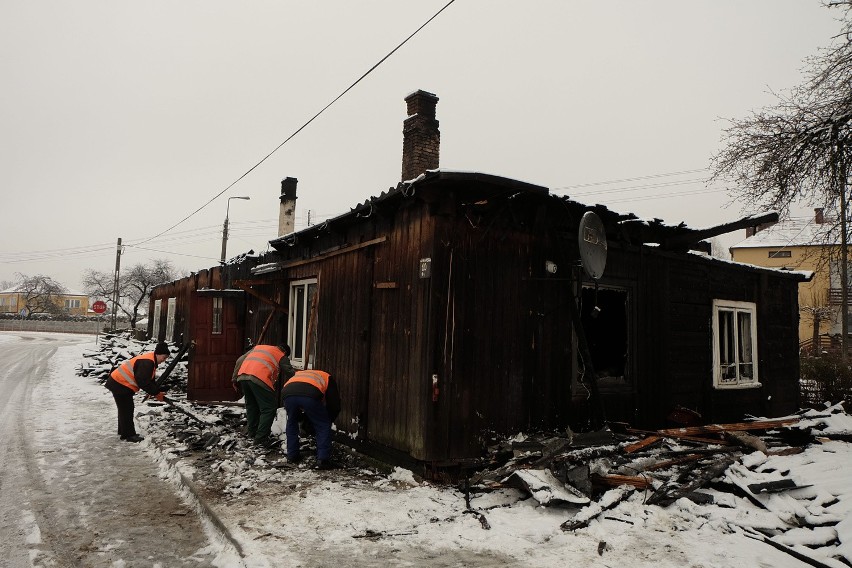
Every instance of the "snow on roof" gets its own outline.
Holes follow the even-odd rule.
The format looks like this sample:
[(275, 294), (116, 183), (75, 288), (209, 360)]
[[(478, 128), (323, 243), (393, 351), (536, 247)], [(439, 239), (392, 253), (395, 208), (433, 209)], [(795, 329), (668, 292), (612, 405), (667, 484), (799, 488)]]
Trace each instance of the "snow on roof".
[[(690, 254), (707, 258), (714, 262), (724, 263), (744, 266), (761, 271), (777, 273), (788, 275), (798, 275), (804, 278), (804, 281), (810, 281), (814, 275), (814, 271), (808, 270), (795, 270), (782, 267), (769, 267), (722, 258), (710, 256), (704, 253), (693, 251), (689, 251)], [(643, 246), (649, 246), (647, 244)]]
[(817, 223), (813, 217), (801, 217), (783, 220), (767, 228), (762, 230), (732, 246), (731, 249), (742, 248), (782, 248), (794, 246), (800, 246), (830, 244), (837, 244), (833, 238), (827, 239), (829, 229), (832, 225)]
[[(22, 284), (19, 283), (9, 288), (2, 290), (0, 290), (0, 294), (7, 294), (19, 292), (23, 291), (22, 288)], [(86, 293), (74, 290), (67, 290), (61, 293), (61, 295), (66, 296), (78, 296), (85, 297), (89, 296)]]

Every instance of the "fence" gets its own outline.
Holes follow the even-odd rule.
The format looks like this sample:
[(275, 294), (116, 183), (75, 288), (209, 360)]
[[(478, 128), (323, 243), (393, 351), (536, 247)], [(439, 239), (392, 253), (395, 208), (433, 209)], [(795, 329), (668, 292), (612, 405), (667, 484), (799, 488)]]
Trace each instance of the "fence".
[(7, 319), (0, 319), (0, 331), (23, 331), (64, 333), (97, 334), (98, 330), (103, 331), (106, 321), (70, 321)]

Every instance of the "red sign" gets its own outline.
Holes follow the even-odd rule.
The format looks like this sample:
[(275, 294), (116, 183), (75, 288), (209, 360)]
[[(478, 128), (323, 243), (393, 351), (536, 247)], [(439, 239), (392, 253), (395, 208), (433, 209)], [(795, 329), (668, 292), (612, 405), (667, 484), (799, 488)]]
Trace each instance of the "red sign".
[(107, 306), (105, 302), (98, 300), (99, 301), (95, 301), (92, 305), (92, 310), (96, 313), (101, 314), (107, 311)]

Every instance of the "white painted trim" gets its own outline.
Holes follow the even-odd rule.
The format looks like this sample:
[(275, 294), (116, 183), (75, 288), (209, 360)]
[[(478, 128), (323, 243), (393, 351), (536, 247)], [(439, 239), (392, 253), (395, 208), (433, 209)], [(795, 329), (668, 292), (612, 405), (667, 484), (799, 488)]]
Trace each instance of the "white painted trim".
[[(759, 380), (759, 363), (757, 337), (758, 324), (756, 303), (715, 299), (713, 299), (711, 322), (713, 357), (713, 388), (719, 390), (739, 390), (757, 388), (762, 386)], [(720, 310), (739, 312), (748, 312), (751, 316), (751, 332), (753, 375), (753, 379), (747, 382), (738, 382), (734, 384), (721, 384), (721, 360), (718, 322)], [(739, 361), (739, 353), (737, 353), (737, 361)], [(739, 346), (735, 341), (737, 350)]]

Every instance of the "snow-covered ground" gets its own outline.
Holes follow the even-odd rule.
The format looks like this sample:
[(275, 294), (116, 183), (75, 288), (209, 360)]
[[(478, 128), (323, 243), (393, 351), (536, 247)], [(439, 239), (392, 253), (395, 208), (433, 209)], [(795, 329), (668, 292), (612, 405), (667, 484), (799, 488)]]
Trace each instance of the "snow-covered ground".
[[(574, 532), (559, 528), (568, 519), (583, 517), (598, 505), (543, 506), (523, 490), (505, 488), (472, 494), (468, 509), (464, 494), (456, 488), (421, 481), (404, 469), (383, 470), (335, 449), (348, 467), (332, 471), (315, 471), (307, 465), (286, 468), (281, 451), (258, 453), (223, 416), (223, 409), (189, 405), (173, 392), (178, 404), (203, 420), (198, 424), (166, 406), (143, 404), (137, 395), (137, 422), (147, 439), (136, 447), (159, 465), (162, 477), (205, 517), (207, 529), (215, 543), (215, 566), (330, 566), (355, 564), (369, 566), (584, 566), (731, 567), (735, 566), (796, 567), (807, 565), (793, 555), (799, 553), (828, 566), (845, 567), (852, 558), (852, 475), (852, 445), (842, 441), (818, 440), (794, 455), (769, 455), (756, 451), (748, 452), (726, 471), (723, 482), (746, 484), (788, 478), (801, 488), (779, 493), (760, 494), (754, 502), (726, 491), (705, 489), (715, 503), (699, 505), (682, 497), (667, 508), (645, 504), (650, 491), (639, 491)], [(76, 375), (93, 343), (62, 348), (54, 357), (54, 387), (67, 389), (72, 394), (55, 402), (54, 417), (72, 424), (78, 417), (80, 397), (97, 402), (90, 411), (114, 419), (115, 409), (111, 395), (94, 378)], [(838, 407), (806, 414), (801, 426), (839, 434), (852, 433), (852, 419)], [(193, 436), (179, 430), (188, 426), (197, 430)], [(769, 545), (765, 539), (783, 546), (786, 552)], [(224, 411), (239, 416), (239, 408)], [(114, 432), (112, 421), (105, 437)]]

